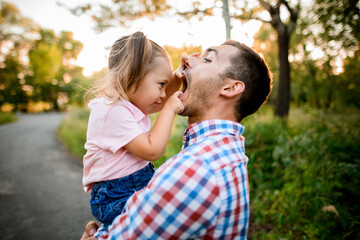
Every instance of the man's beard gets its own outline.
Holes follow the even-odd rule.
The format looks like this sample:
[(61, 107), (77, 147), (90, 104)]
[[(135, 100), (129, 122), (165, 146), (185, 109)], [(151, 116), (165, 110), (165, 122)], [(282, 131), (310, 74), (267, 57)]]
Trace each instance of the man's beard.
[(191, 86), (189, 86), (187, 100), (184, 106), (183, 112), (179, 115), (184, 116), (189, 116), (187, 117), (192, 118), (198, 122), (197, 118), (201, 120), (205, 112), (212, 106), (211, 97), (214, 93), (214, 91), (211, 91), (212, 86), (207, 84), (206, 83), (206, 87), (205, 87), (203, 82), (197, 82), (199, 83), (195, 83)]

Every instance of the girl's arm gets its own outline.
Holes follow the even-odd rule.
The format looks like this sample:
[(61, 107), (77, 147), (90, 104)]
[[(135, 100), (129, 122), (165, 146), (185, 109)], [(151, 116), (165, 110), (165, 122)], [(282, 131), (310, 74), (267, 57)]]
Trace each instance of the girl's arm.
[(183, 74), (182, 72), (186, 63), (185, 55), (184, 54), (181, 58), (180, 64), (177, 70), (173, 72), (171, 81), (169, 83), (165, 90), (166, 94), (164, 101), (162, 101), (162, 107), (164, 107), (164, 105), (167, 101), (175, 92), (179, 91), (180, 88), (183, 83)]
[(156, 121), (153, 128), (148, 135), (144, 133), (139, 135), (131, 141), (125, 146), (126, 149), (137, 156), (145, 160), (154, 161), (158, 159), (163, 153), (169, 140), (174, 119), (175, 115), (183, 111), (183, 107), (182, 101), (178, 98), (182, 93), (179, 91), (177, 91), (167, 100), (164, 107), (159, 113)]

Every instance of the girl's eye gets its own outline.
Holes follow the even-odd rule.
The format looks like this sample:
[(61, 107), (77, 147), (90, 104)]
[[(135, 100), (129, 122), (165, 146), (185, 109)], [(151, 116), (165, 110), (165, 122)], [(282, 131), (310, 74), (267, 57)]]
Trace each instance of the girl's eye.
[(213, 62), (211, 60), (207, 58), (203, 58), (203, 61), (206, 63), (208, 63)]
[(163, 82), (161, 83), (159, 83), (161, 88), (163, 88), (165, 85), (165, 83)]

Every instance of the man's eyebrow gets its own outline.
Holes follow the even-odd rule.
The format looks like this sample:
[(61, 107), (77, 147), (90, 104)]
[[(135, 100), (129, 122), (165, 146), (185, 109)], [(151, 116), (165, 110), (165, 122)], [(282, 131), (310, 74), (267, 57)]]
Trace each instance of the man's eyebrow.
[(207, 53), (214, 52), (217, 56), (218, 54), (218, 50), (213, 48), (207, 48), (206, 51)]

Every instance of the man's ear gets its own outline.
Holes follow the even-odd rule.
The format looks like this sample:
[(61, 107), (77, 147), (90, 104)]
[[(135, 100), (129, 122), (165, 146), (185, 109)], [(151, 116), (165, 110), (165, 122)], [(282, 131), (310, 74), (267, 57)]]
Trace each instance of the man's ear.
[(226, 81), (225, 85), (223, 85), (220, 91), (220, 95), (227, 97), (233, 97), (237, 95), (242, 93), (245, 89), (245, 85), (242, 81), (230, 79), (227, 81)]

